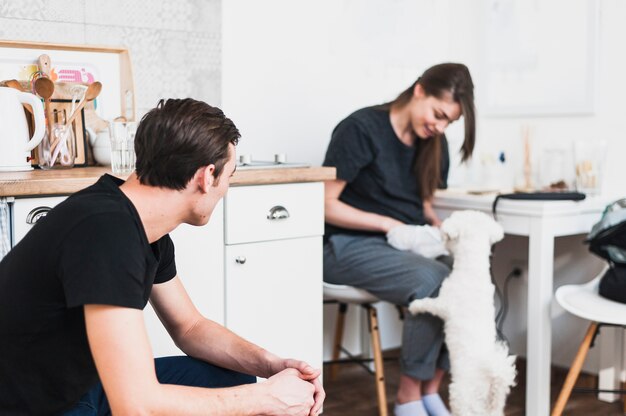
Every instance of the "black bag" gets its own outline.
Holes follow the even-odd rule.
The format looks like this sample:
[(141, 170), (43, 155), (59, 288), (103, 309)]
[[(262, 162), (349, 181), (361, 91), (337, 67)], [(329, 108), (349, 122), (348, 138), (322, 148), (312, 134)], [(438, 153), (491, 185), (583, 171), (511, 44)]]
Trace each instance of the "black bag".
[(590, 251), (609, 262), (610, 267), (600, 280), (599, 295), (621, 303), (626, 303), (626, 198), (614, 202), (607, 206), (600, 221), (593, 226), (592, 230), (585, 240), (589, 245)]
[(612, 265), (601, 278), (599, 288), (599, 294), (604, 297), (622, 303), (626, 303), (626, 266), (622, 265)]

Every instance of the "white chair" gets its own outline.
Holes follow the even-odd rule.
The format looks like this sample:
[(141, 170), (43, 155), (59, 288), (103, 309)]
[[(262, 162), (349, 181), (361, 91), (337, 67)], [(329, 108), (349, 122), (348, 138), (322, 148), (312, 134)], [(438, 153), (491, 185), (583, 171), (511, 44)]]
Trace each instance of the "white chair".
[[(388, 416), (387, 403), (384, 380), (384, 374), (382, 354), (376, 307), (372, 304), (379, 301), (375, 296), (364, 290), (350, 286), (342, 285), (336, 285), (324, 282), (324, 303), (338, 303), (339, 307), (337, 316), (333, 346), (332, 361), (327, 362), (330, 366), (330, 372), (329, 376), (332, 381), (335, 378), (339, 364), (343, 362), (354, 362), (361, 363), (372, 360), (354, 357), (351, 353), (342, 346), (342, 342), (345, 319), (346, 312), (349, 304), (359, 305), (365, 309), (367, 313), (373, 354), (378, 402), (379, 412), (379, 416)], [(338, 359), (343, 351), (349, 358), (345, 359)]]
[[(556, 298), (559, 304), (570, 313), (591, 322), (585, 336), (573, 361), (561, 391), (558, 397), (552, 412), (552, 416), (561, 416), (578, 377), (587, 354), (595, 339), (601, 326), (614, 326), (626, 328), (626, 304), (615, 302), (598, 295), (598, 291), (600, 279), (607, 269), (605, 268), (598, 276), (588, 283), (580, 285), (566, 285), (557, 289)], [(611, 392), (624, 394), (624, 389)], [(626, 401), (624, 410), (626, 414)]]

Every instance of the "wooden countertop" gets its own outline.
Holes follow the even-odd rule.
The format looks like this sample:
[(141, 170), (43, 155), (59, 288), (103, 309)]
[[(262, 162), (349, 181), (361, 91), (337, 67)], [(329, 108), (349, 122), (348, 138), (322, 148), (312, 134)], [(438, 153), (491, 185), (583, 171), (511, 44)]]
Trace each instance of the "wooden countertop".
[[(68, 195), (95, 183), (99, 177), (106, 173), (110, 173), (110, 167), (88, 167), (86, 168), (75, 168), (64, 170), (35, 170), (24, 172), (0, 172), (0, 196), (16, 197), (54, 195)], [(316, 182), (335, 179), (336, 172), (335, 168), (327, 167), (306, 167), (302, 168), (249, 169), (236, 171), (230, 182), (232, 186), (254, 185), (305, 182)]]

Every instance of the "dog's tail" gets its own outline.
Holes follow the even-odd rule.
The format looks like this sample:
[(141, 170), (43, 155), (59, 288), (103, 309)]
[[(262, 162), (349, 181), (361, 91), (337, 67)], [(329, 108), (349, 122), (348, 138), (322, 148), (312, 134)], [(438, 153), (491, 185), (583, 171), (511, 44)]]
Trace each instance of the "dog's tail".
[(503, 415), (506, 399), (511, 389), (516, 383), (515, 379), (517, 374), (515, 366), (515, 361), (516, 357), (508, 354), (508, 347), (499, 341), (496, 345), (495, 354), (489, 362), (489, 368), (487, 373), (489, 378), (489, 396), (487, 401), (490, 415)]

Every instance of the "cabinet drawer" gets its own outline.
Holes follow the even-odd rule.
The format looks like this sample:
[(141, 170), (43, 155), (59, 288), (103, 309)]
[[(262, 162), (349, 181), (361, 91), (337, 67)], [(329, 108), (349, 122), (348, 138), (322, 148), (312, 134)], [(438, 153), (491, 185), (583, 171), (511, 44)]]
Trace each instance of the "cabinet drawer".
[(323, 194), (325, 186), (320, 182), (306, 183), (234, 187), (229, 190), (225, 200), (225, 244), (234, 244), (309, 236), (322, 235), (324, 224)]

